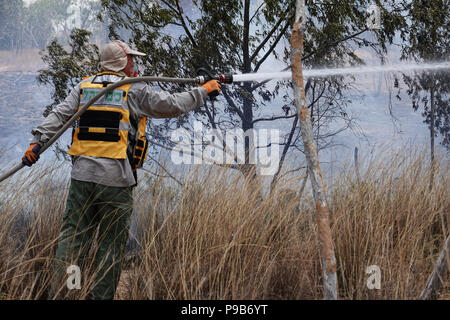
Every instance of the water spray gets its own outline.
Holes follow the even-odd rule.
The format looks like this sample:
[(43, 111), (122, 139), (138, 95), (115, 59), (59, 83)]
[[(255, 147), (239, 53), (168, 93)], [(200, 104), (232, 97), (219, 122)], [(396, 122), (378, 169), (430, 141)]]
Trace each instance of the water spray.
[[(397, 72), (426, 71), (446, 69), (450, 69), (450, 62), (442, 62), (438, 63), (412, 64), (380, 65), (382, 66), (363, 66), (353, 67), (335, 68), (313, 69), (303, 69), (303, 77), (308, 78), (315, 77), (320, 78), (343, 75), (354, 75), (385, 72)], [(200, 68), (197, 72), (198, 76), (195, 78), (199, 84), (203, 84), (211, 80), (217, 80), (221, 83), (228, 84), (242, 82), (264, 81), (278, 79), (291, 79), (292, 75), (291, 71), (287, 71), (264, 73), (230, 74), (219, 74), (215, 75), (206, 69)]]
[[(228, 84), (235, 82), (259, 81), (277, 79), (290, 79), (293, 74), (289, 71), (284, 72), (268, 73), (236, 74), (237, 75), (227, 74), (220, 74), (214, 75), (206, 69), (202, 68), (198, 70), (198, 76), (194, 78), (180, 78), (158, 77), (148, 76), (129, 78), (116, 82), (106, 87), (90, 100), (71, 117), (62, 127), (40, 150), (39, 154), (41, 154), (51, 146), (86, 110), (102, 96), (114, 89), (125, 84), (141, 82), (159, 82), (178, 83), (200, 85), (212, 80), (217, 80), (221, 83)], [(450, 69), (450, 62), (444, 62), (432, 64), (402, 64), (391, 66), (367, 66), (329, 69), (303, 70), (303, 75), (305, 78), (312, 77), (322, 77), (351, 74), (363, 74), (381, 72), (394, 72), (421, 71), (445, 69)], [(0, 177), (0, 183), (24, 167), (24, 163), (20, 162), (1, 176)]]
[[(399, 64), (395, 65), (351, 67), (322, 69), (303, 69), (303, 78), (318, 77), (325, 77), (343, 75), (353, 75), (384, 72), (399, 72), (422, 71), (427, 71), (445, 69), (450, 69), (450, 62), (439, 62), (441, 63), (418, 64)], [(237, 82), (260, 81), (276, 79), (282, 80), (283, 79), (291, 79), (292, 75), (291, 71), (283, 71), (285, 72), (261, 73), (253, 73), (233, 75), (232, 81)]]

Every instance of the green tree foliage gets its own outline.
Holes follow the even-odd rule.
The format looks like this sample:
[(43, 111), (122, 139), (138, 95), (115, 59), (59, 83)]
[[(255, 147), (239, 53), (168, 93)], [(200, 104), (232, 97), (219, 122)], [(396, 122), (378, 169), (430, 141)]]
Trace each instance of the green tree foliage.
[[(450, 3), (446, 0), (415, 0), (409, 2), (406, 8), (408, 15), (408, 30), (402, 30), (402, 37), (405, 42), (402, 53), (402, 59), (412, 59), (419, 63), (430, 62), (448, 61), (450, 54), (450, 39), (448, 35), (450, 23)], [(424, 122), (430, 126), (431, 156), (434, 160), (434, 138), (439, 131), (443, 138), (443, 144), (450, 148), (450, 107), (449, 103), (450, 83), (450, 73), (446, 70), (440, 70), (411, 75), (403, 75), (403, 80), (408, 85), (407, 93), (411, 97), (413, 108), (417, 111), (419, 107), (423, 107)]]
[[(292, 28), (294, 9), (292, 0), (239, 1), (175, 0), (148, 1), (138, 0), (123, 1), (119, 0), (107, 1), (101, 0), (102, 10), (98, 18), (109, 24), (109, 38), (125, 40), (147, 55), (140, 60), (141, 72), (148, 75), (160, 75), (176, 77), (194, 77), (198, 67), (208, 67), (212, 72), (247, 73), (256, 72), (276, 61), (289, 69), (289, 49), (287, 45)], [(364, 63), (363, 59), (355, 53), (358, 48), (372, 48), (382, 61), (388, 45), (393, 41), (397, 29), (406, 29), (406, 21), (403, 16), (405, 1), (374, 1), (382, 10), (381, 29), (369, 30), (366, 23), (368, 15), (366, 9), (373, 2), (368, 0), (346, 1), (307, 1), (307, 22), (303, 61), (305, 68), (318, 67), (331, 67)], [(208, 127), (222, 130), (239, 127), (245, 131), (268, 121), (279, 121), (275, 126), (286, 127), (286, 121), (292, 121), (291, 129), (281, 143), (284, 155), (290, 150), (302, 150), (300, 134), (290, 92), (290, 81), (278, 83), (272, 91), (265, 83), (249, 82), (223, 86), (223, 95), (215, 102), (209, 102), (202, 108), (183, 117), (150, 123), (150, 133), (153, 139), (166, 144), (171, 144), (166, 131), (180, 126), (190, 127), (189, 117), (194, 117)], [(352, 119), (346, 112), (346, 107), (349, 102), (347, 90), (354, 80), (350, 77), (334, 77), (327, 79), (308, 79), (306, 86), (318, 144), (324, 147), (330, 145), (328, 139), (349, 126)], [(62, 76), (54, 77), (58, 94), (61, 98), (67, 91), (62, 85), (70, 83)], [(348, 122), (343, 128), (333, 131), (326, 130), (327, 125), (331, 124), (337, 117)], [(176, 91), (185, 89), (184, 85), (160, 84), (162, 89)], [(47, 57), (61, 56), (56, 47)], [(246, 159), (248, 160), (250, 141), (246, 141)], [(59, 66), (55, 64), (47, 70), (51, 71)]]
[[(124, 31), (130, 36), (128, 40), (148, 55), (141, 60), (145, 74), (160, 74), (177, 77), (192, 77), (198, 67), (204, 66), (216, 72), (246, 73), (257, 72), (269, 61), (276, 59), (288, 63), (289, 50), (285, 44), (290, 35), (294, 8), (292, 0), (276, 1), (272, 0), (260, 1), (179, 1), (175, 0), (147, 1), (136, 0), (126, 1), (101, 1), (104, 9), (100, 17), (114, 17), (109, 27), (111, 38), (119, 38)], [(308, 1), (307, 37), (305, 43), (305, 66), (341, 66), (345, 64), (358, 64), (364, 62), (355, 53), (355, 48), (372, 46), (380, 55), (386, 50), (386, 45), (392, 41), (397, 25), (401, 20), (396, 18), (395, 1), (384, 1), (382, 5), (384, 27), (373, 32), (371, 37), (365, 37), (367, 13), (366, 9), (371, 1), (361, 0), (357, 1)], [(220, 129), (233, 128), (252, 129), (256, 122), (267, 121), (261, 114), (269, 111), (263, 108), (279, 94), (280, 85), (273, 91), (267, 90), (263, 84), (246, 82), (223, 89), (224, 99), (219, 101), (224, 107), (212, 108), (207, 105), (195, 114), (196, 118), (205, 122), (207, 126)], [(313, 88), (321, 88), (316, 95), (315, 103), (329, 106), (335, 104), (341, 107), (333, 110), (340, 116), (345, 115), (344, 108), (347, 101), (343, 94), (348, 84), (342, 77), (329, 80), (310, 80), (317, 84)], [(279, 106), (278, 113), (271, 111), (278, 120), (296, 117), (291, 101), (287, 98), (286, 104)], [(160, 134), (165, 129), (160, 126), (149, 131)], [(294, 138), (285, 142), (288, 146), (300, 141)], [(168, 129), (173, 122), (168, 121), (163, 125)], [(183, 125), (182, 121), (176, 120), (175, 125)]]
[[(98, 73), (99, 53), (98, 47), (94, 44), (89, 43), (90, 32), (86, 30), (74, 28), (71, 32), (68, 45), (64, 46), (56, 39), (52, 40), (41, 53), (42, 59), (48, 66), (48, 68), (40, 70), (37, 79), (38, 83), (42, 85), (49, 85), (52, 89), (52, 103), (46, 106), (43, 114), (45, 118), (52, 109), (66, 98), (72, 88), (86, 76)], [(66, 149), (57, 142), (52, 146), (56, 156), (59, 158), (69, 159)]]
[(98, 46), (89, 43), (90, 32), (82, 29), (73, 29), (70, 35), (70, 39), (68, 45), (70, 50), (66, 50), (56, 39), (52, 40), (48, 46), (41, 53), (43, 61), (48, 65), (48, 69), (39, 70), (39, 74), (37, 79), (39, 84), (46, 85), (52, 86), (52, 103), (45, 108), (44, 117), (50, 112), (53, 107), (63, 101), (73, 87), (85, 76), (94, 74), (98, 72), (99, 54)]
[[(266, 1), (258, 7), (255, 2), (245, 1), (166, 1), (154, 2), (133, 0), (128, 2), (118, 1), (101, 1), (104, 8), (103, 17), (114, 17), (110, 25), (110, 38), (118, 38), (121, 31), (127, 31), (131, 35), (129, 41), (135, 45), (137, 49), (148, 54), (142, 59), (143, 71), (147, 74), (159, 74), (176, 77), (191, 77), (196, 75), (196, 70), (200, 67), (205, 67), (214, 72), (246, 73), (251, 72), (257, 64), (261, 65), (268, 56), (262, 56), (268, 51), (272, 53), (289, 26), (292, 9), (292, 1)], [(241, 85), (237, 84), (233, 85), (233, 89), (223, 88), (223, 92), (226, 102), (223, 108), (212, 108), (208, 105), (196, 112), (196, 118), (209, 127), (221, 129), (241, 127), (244, 131), (253, 128), (253, 108), (257, 106), (249, 83)], [(185, 124), (186, 117), (174, 121), (167, 120), (164, 124), (152, 128), (149, 132), (158, 133), (157, 140), (167, 128)], [(164, 89), (184, 89), (183, 87), (163, 86)], [(246, 149), (248, 155), (248, 145)]]

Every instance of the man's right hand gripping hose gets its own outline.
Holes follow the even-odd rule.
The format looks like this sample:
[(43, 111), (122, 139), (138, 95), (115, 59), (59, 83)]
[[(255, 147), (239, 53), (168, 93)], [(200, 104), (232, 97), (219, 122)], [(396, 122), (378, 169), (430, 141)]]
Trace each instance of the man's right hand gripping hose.
[(219, 96), (221, 86), (219, 81), (217, 80), (211, 80), (202, 85), (200, 86), (206, 89), (209, 97), (211, 97), (211, 99), (214, 99), (218, 94)]
[(38, 143), (31, 143), (30, 145), (24, 154), (24, 155), (22, 158), (22, 163), (27, 166), (30, 167), (35, 163), (36, 163), (39, 158), (39, 151), (41, 147)]

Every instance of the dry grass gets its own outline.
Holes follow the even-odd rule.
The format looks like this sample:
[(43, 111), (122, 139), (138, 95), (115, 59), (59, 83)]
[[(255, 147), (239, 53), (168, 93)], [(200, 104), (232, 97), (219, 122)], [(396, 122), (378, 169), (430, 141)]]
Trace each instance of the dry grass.
[[(156, 179), (147, 174), (136, 191), (135, 219), (140, 228), (136, 236), (140, 250), (126, 264), (116, 295), (119, 299), (322, 299), (320, 263), (313, 203), (310, 190), (306, 189), (301, 200), (293, 191), (279, 189), (270, 196), (262, 196), (260, 185), (249, 187), (247, 182), (225, 170), (212, 169), (200, 174), (192, 173), (182, 190), (166, 180)], [(338, 269), (339, 295), (341, 299), (416, 299), (424, 286), (449, 230), (449, 171), (446, 163), (437, 163), (436, 182), (430, 192), (429, 185), (430, 170), (422, 153), (412, 151), (375, 156), (361, 172), (362, 182), (357, 182), (351, 165), (329, 186), (329, 202)], [(9, 299), (35, 299), (45, 297), (51, 275), (50, 271), (67, 189), (67, 182), (53, 182), (57, 171), (49, 168), (46, 172), (38, 168), (0, 186), (0, 296)], [(381, 290), (369, 290), (366, 285), (366, 267), (374, 264), (382, 268)], [(75, 298), (84, 298), (88, 290), (81, 290)], [(441, 299), (449, 296), (448, 286), (443, 289)], [(88, 288), (88, 279), (82, 285)]]

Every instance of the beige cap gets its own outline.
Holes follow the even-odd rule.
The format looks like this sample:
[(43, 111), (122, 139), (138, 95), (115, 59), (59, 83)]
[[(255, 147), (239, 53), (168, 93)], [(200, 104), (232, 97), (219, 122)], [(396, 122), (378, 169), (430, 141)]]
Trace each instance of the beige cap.
[(100, 59), (100, 68), (102, 71), (107, 70), (118, 72), (123, 70), (127, 64), (127, 55), (145, 56), (146, 54), (138, 51), (132, 50), (127, 44), (122, 41), (118, 40), (114, 40), (104, 46), (101, 52)]

